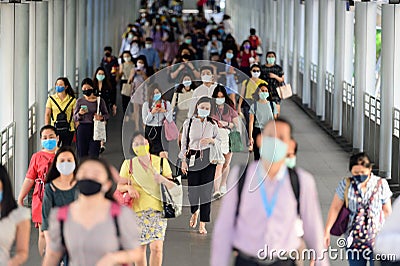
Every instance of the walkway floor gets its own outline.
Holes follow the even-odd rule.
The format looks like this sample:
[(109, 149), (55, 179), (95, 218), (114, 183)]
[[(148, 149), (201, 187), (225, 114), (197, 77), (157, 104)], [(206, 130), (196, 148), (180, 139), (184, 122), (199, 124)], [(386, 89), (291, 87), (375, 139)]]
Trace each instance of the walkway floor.
[[(347, 165), (349, 154), (346, 153), (294, 103), (291, 101), (286, 101), (282, 106), (282, 116), (286, 117), (293, 123), (294, 129), (294, 136), (297, 141), (299, 146), (298, 155), (298, 166), (307, 170), (313, 174), (316, 180), (324, 219), (325, 220), (331, 200), (334, 194), (335, 189), (340, 179), (348, 174)], [(189, 229), (188, 225), (190, 216), (190, 212), (189, 208), (185, 208), (182, 216), (175, 220), (171, 220), (168, 225), (164, 251), (164, 266), (203, 266), (209, 264), (210, 245), (213, 226), (212, 222), (207, 228), (209, 232), (208, 236), (201, 236), (196, 231)], [(119, 167), (123, 161), (123, 157), (121, 145), (121, 134), (119, 129), (121, 125), (122, 115), (111, 120), (109, 125), (110, 131), (107, 149), (103, 156), (109, 160), (113, 165)], [(31, 243), (30, 258), (27, 264), (33, 266), (40, 265), (40, 260), (37, 251), (37, 229), (33, 229), (31, 236)], [(212, 220), (215, 220), (218, 213), (219, 201), (213, 203), (212, 210)], [(331, 265), (345, 265), (348, 263), (344, 260), (331, 261)], [(245, 154), (239, 154), (233, 158), (233, 164), (238, 163)], [(335, 247), (336, 239), (332, 239), (332, 246)]]

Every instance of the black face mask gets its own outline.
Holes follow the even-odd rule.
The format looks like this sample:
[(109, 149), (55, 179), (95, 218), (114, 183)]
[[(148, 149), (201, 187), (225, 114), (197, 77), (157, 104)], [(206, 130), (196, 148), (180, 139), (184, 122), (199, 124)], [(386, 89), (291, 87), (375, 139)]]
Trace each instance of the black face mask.
[(111, 57), (111, 53), (110, 52), (106, 52), (105, 55), (107, 57)]
[(88, 196), (94, 195), (100, 192), (102, 187), (103, 186), (99, 183), (93, 180), (89, 179), (82, 179), (84, 180), (79, 180), (77, 183), (78, 188), (81, 194)]
[(89, 96), (94, 93), (94, 90), (93, 89), (89, 89), (87, 90), (83, 90), (83, 92), (82, 93), (87, 96)]
[(190, 60), (191, 56), (189, 54), (185, 54), (181, 56), (183, 57), (182, 58), (186, 60)]

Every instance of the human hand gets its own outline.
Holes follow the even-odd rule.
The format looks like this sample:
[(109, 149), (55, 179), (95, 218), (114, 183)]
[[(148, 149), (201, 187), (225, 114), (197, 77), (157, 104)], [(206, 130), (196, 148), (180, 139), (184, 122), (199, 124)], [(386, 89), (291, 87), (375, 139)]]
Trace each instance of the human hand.
[(154, 114), (160, 112), (160, 108), (156, 107), (152, 108), (152, 109), (151, 113)]
[(159, 153), (159, 157), (162, 158), (168, 159), (168, 152), (167, 151), (163, 151)]
[(187, 162), (186, 161), (182, 161), (181, 166), (181, 170), (183, 174), (187, 175), (188, 167)]
[(103, 120), (103, 116), (98, 114), (95, 114), (94, 116), (95, 120), (99, 121)]
[(200, 140), (200, 145), (206, 145), (212, 143), (214, 143), (214, 140), (211, 138), (204, 138)]
[(115, 265), (116, 263), (115, 258), (114, 260), (114, 255), (112, 253), (108, 253), (102, 257), (96, 264), (96, 266), (104, 266)]
[(85, 108), (80, 108), (79, 113), (81, 115), (83, 115), (89, 111)]
[(112, 107), (112, 112), (113, 116), (115, 116), (117, 112), (117, 107), (118, 106), (114, 105)]
[(325, 248), (328, 248), (330, 245), (330, 232), (325, 232), (324, 235), (324, 244)]
[(132, 199), (138, 199), (140, 196), (139, 192), (133, 187), (134, 186), (129, 185), (127, 191), (127, 192)]

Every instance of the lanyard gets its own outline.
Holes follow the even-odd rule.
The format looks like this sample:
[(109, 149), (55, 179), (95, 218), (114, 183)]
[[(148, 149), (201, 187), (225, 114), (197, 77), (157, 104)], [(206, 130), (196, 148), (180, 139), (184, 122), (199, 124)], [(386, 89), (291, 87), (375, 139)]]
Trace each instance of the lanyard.
[[(278, 193), (281, 187), (284, 182), (284, 179), (280, 179), (278, 184), (273, 193), (271, 200), (268, 200), (267, 193), (265, 188), (265, 184), (261, 184), (260, 189), (263, 204), (266, 212), (267, 218), (269, 218), (271, 217), (276, 206), (278, 195)], [(260, 180), (261, 181), (263, 180), (259, 174)]]

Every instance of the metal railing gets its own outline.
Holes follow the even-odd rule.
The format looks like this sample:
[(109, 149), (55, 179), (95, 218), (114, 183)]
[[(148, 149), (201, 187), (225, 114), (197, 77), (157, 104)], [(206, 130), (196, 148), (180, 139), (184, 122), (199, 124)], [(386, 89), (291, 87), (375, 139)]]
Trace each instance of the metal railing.
[(380, 136), (380, 109), (381, 111), (380, 101), (375, 98), (367, 93), (364, 93), (364, 151), (368, 153), (374, 163), (376, 167), (379, 167), (378, 162), (379, 164), (379, 146), (380, 140), (379, 142)]
[(310, 75), (311, 77), (311, 81), (315, 83), (317, 83), (318, 67), (319, 66), (313, 63), (311, 63), (310, 71), (311, 71)]
[(37, 104), (36, 102), (29, 108), (28, 115), (29, 118), (28, 123), (28, 138), (29, 136), (28, 144), (28, 148), (29, 158), (37, 149), (37, 143), (36, 139), (37, 133), (37, 108)]
[(304, 74), (304, 57), (299, 57), (298, 61), (299, 71), (301, 74)]
[(333, 123), (333, 107), (334, 101), (333, 103), (334, 97), (334, 75), (328, 72), (326, 72), (325, 79), (325, 121), (332, 129)]
[(392, 147), (392, 164), (391, 175), (392, 179), (388, 180), (391, 185), (391, 186), (400, 187), (400, 140), (399, 142), (400, 136), (400, 110), (395, 108), (394, 107), (392, 116), (393, 120), (393, 126)]
[[(1, 143), (0, 148), (1, 164), (5, 166), (10, 176), (14, 176), (14, 168), (15, 162), (14, 164), (15, 144), (15, 122), (12, 122), (0, 132)], [(13, 188), (15, 182), (12, 178), (12, 182)]]
[(310, 98), (311, 108), (315, 113), (317, 110), (317, 103), (318, 99), (317, 94), (317, 82), (318, 66), (312, 63), (311, 62), (310, 71), (310, 81), (312, 81), (308, 84), (310, 84)]
[(342, 122), (343, 120), (342, 127), (342, 132), (343, 136), (347, 141), (348, 143), (352, 144), (353, 142), (353, 132), (354, 110), (354, 85), (348, 83), (344, 81), (343, 84), (343, 94), (342, 105), (343, 103), (342, 110)]

